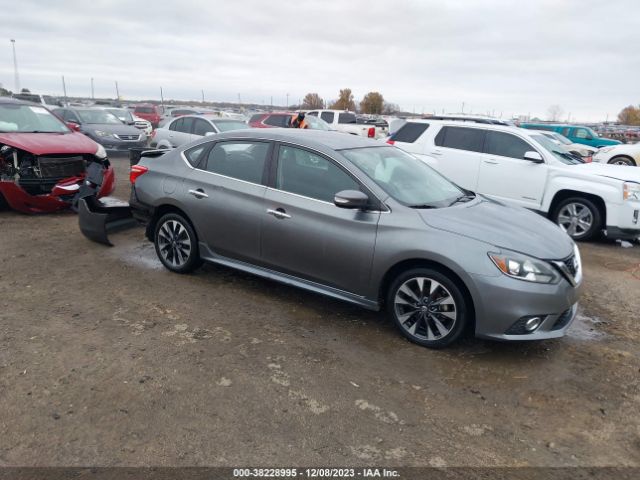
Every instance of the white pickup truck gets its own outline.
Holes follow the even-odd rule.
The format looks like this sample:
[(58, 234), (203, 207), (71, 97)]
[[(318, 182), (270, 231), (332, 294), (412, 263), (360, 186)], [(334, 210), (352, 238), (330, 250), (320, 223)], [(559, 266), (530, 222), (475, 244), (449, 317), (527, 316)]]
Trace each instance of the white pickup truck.
[[(387, 142), (413, 154), (465, 189), (479, 193), (503, 202), (528, 208), (540, 212), (558, 224), (575, 240), (588, 240), (603, 230), (612, 238), (640, 238), (640, 168), (624, 166), (583, 163), (561, 149), (543, 134), (517, 127), (425, 119), (409, 121), (389, 138)], [(506, 224), (510, 218), (504, 218)]]
[(360, 136), (378, 139), (388, 136), (388, 127), (384, 127), (363, 123), (358, 123), (356, 114), (352, 112), (344, 110), (326, 110), (315, 110), (309, 111), (305, 114), (318, 117), (325, 121), (334, 130)]

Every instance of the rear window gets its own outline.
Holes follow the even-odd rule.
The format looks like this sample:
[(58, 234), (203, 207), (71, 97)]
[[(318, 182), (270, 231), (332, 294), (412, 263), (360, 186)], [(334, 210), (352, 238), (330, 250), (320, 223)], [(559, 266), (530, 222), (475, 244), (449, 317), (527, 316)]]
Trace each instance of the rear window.
[(291, 116), (289, 115), (271, 115), (265, 119), (263, 123), (273, 126), (278, 127), (288, 127), (290, 122)]
[(457, 149), (476, 152), (482, 152), (483, 150), (485, 131), (481, 129), (458, 127), (443, 127), (436, 137), (434, 142), (437, 146)]
[(134, 112), (139, 113), (145, 113), (149, 114), (151, 113), (155, 113), (155, 109), (152, 107), (136, 107), (134, 111)]
[(393, 135), (392, 139), (397, 142), (412, 143), (416, 141), (428, 128), (430, 124), (424, 123), (417, 123), (409, 122), (403, 126)]

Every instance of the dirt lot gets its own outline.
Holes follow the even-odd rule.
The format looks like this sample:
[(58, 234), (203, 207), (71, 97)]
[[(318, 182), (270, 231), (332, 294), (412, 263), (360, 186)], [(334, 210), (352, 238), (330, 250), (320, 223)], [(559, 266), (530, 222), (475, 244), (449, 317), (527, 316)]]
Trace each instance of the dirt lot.
[[(606, 242), (581, 245), (587, 280), (580, 316), (566, 338), (542, 343), (502, 344), (471, 339), (447, 351), (431, 351), (405, 342), (382, 315), (220, 267), (206, 266), (192, 276), (178, 276), (163, 269), (140, 228), (116, 235), (113, 249), (89, 242), (80, 234), (74, 214), (31, 216), (0, 212), (0, 465), (281, 465), (547, 465), (640, 465), (640, 326), (640, 245), (628, 249)], [(126, 159), (116, 159), (120, 197), (127, 197)]]

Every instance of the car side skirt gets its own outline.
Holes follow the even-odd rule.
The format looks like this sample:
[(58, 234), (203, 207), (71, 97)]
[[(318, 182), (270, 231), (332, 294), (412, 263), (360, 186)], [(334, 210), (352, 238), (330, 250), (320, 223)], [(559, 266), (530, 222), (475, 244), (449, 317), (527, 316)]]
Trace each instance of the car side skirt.
[(205, 243), (199, 242), (200, 257), (205, 261), (226, 266), (285, 284), (297, 287), (302, 289), (358, 305), (369, 310), (380, 311), (380, 304), (377, 302), (358, 295), (297, 277), (279, 272), (266, 268), (257, 266), (219, 255), (211, 251)]

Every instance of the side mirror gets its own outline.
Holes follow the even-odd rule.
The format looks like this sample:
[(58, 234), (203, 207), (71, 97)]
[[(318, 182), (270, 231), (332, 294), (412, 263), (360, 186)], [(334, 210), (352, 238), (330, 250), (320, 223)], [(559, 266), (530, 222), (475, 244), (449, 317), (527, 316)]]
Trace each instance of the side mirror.
[(80, 126), (78, 123), (71, 121), (67, 121), (66, 123), (69, 128), (74, 131), (80, 131)]
[(349, 209), (364, 209), (369, 205), (370, 201), (369, 197), (364, 193), (360, 191), (352, 190), (344, 190), (337, 193), (334, 197), (334, 203), (337, 207)]
[(211, 136), (216, 134), (215, 132), (209, 131), (205, 133), (205, 136)]
[(585, 137), (585, 140), (592, 140), (594, 139), (593, 136), (589, 135)]
[(535, 151), (526, 151), (524, 155), (523, 159), (534, 163), (544, 163), (544, 160), (540, 153), (539, 153)]

